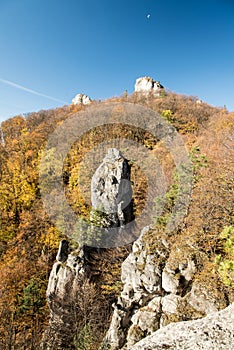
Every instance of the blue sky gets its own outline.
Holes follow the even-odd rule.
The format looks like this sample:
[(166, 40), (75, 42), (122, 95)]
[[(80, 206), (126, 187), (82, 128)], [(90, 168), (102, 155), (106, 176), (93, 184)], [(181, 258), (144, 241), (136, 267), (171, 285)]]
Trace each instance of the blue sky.
[(234, 0), (117, 0), (0, 0), (0, 120), (19, 114), (61, 106), (69, 102), (78, 93), (85, 93), (94, 99), (102, 99), (120, 95), (126, 90), (133, 92), (136, 78), (148, 75), (159, 81), (171, 91), (196, 96), (215, 106), (226, 106), (230, 111), (234, 109)]

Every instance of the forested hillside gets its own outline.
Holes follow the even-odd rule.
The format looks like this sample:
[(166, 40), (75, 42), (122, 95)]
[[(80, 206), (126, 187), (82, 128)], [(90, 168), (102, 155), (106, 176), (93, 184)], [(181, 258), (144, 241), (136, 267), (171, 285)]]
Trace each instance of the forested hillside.
[[(11, 118), (1, 124), (0, 165), (0, 333), (0, 349), (38, 349), (49, 317), (45, 294), (50, 273), (62, 235), (50, 220), (43, 206), (39, 185), (39, 165), (47, 139), (56, 128), (72, 115), (90, 107), (90, 106), (70, 106)], [(230, 113), (225, 109), (213, 107), (194, 98), (171, 93), (164, 94), (160, 97), (140, 96), (135, 93), (101, 102), (92, 102), (91, 106), (113, 102), (126, 102), (143, 105), (161, 114), (166, 121), (174, 126), (183, 139), (193, 165), (193, 190), (189, 209), (182, 226), (169, 239), (171, 246), (178, 243), (182, 246), (188, 241), (201, 253), (200, 270), (195, 277), (213, 291), (224, 307), (234, 301), (234, 244), (233, 171), (234, 113)], [(91, 207), (84, 197), (80, 187), (80, 177), (90, 179), (92, 175), (91, 168), (82, 169), (81, 163), (87, 153), (100, 143), (108, 140), (115, 145), (115, 139), (123, 138), (135, 140), (145, 146), (160, 163), (168, 180), (165, 210), (154, 224), (154, 228), (146, 238), (154, 250), (154, 237), (165, 234), (164, 230), (167, 219), (172, 209), (177, 193), (177, 186), (174, 165), (170, 155), (160, 143), (144, 130), (135, 128), (127, 128), (123, 125), (110, 124), (93, 130), (85, 134), (72, 147), (64, 163), (63, 175), (65, 192), (68, 201), (76, 214), (89, 218)], [(102, 295), (96, 303), (105, 301), (107, 313), (102, 316), (101, 323), (107, 325), (101, 332), (105, 331), (110, 321), (111, 304), (118, 296), (120, 289), (120, 274), (121, 264), (128, 251), (123, 248), (118, 254), (108, 254), (107, 263), (99, 262), (103, 271), (100, 289)], [(141, 212), (146, 199), (147, 183), (143, 169), (132, 161), (132, 172), (133, 193), (135, 216)], [(88, 343), (85, 349), (96, 349), (95, 340)], [(89, 180), (82, 187), (89, 193)], [(98, 342), (105, 334), (96, 334)]]

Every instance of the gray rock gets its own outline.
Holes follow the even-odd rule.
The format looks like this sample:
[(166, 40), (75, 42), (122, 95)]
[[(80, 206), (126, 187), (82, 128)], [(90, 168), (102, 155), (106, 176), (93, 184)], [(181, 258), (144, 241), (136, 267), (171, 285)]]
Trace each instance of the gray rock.
[(177, 289), (179, 285), (179, 279), (176, 279), (174, 273), (174, 271), (170, 270), (168, 270), (165, 268), (162, 274), (162, 287), (166, 292), (175, 293), (177, 292)]
[(92, 178), (91, 185), (91, 197), (92, 207), (94, 210), (102, 212), (104, 215), (104, 226), (107, 227), (123, 226), (132, 220), (133, 216), (132, 199), (132, 190), (130, 180), (130, 167), (127, 161), (116, 148), (109, 149), (107, 154), (103, 161), (96, 171)]
[(64, 245), (63, 240), (60, 245), (59, 253), (56, 258), (60, 261), (55, 262), (51, 271), (47, 288), (47, 298), (50, 311), (50, 318), (49, 325), (43, 337), (43, 340), (41, 344), (41, 349), (46, 350), (53, 350), (74, 349), (73, 340), (76, 326), (74, 321), (75, 315), (76, 296), (79, 289), (82, 278), (85, 278), (85, 270), (86, 266), (85, 263), (84, 252), (82, 249), (75, 254), (73, 253), (68, 255), (66, 260), (61, 261), (61, 256), (64, 257), (62, 250)]
[(105, 338), (103, 349), (111, 349), (115, 350), (131, 346), (143, 336), (159, 328), (160, 321), (162, 288), (161, 283), (162, 267), (160, 262), (160, 258), (166, 259), (168, 253), (167, 249), (163, 243), (159, 242), (159, 247), (155, 254), (148, 254), (148, 245), (144, 240), (144, 236), (151, 228), (147, 227), (142, 230), (141, 236), (133, 243), (132, 251), (122, 265), (122, 274), (121, 279), (124, 285), (122, 293), (114, 307), (114, 312), (110, 327)]
[(163, 327), (151, 335), (140, 341), (133, 346), (128, 348), (134, 350), (154, 350), (158, 349), (185, 350), (198, 350), (202, 349), (207, 350), (229, 350), (234, 349), (234, 303), (224, 310), (210, 314), (206, 317), (201, 319), (191, 321), (172, 323), (165, 327)]
[(140, 236), (133, 244), (132, 251), (122, 265), (122, 274), (123, 290), (117, 302), (114, 306), (114, 311), (111, 324), (104, 341), (103, 349), (109, 349), (113, 350), (122, 349), (131, 349), (136, 342), (172, 322), (198, 318), (207, 315), (208, 313), (220, 310), (223, 306), (223, 300), (213, 300), (212, 292), (199, 284), (198, 281), (194, 280), (194, 276), (198, 269), (196, 255), (196, 251), (189, 246), (177, 247), (175, 250), (169, 247), (165, 239), (155, 239), (153, 248), (144, 236), (150, 231), (150, 227), (146, 227), (142, 232)]
[(172, 268), (170, 266), (171, 264), (169, 259), (169, 261), (165, 266), (162, 275), (162, 285), (163, 289), (167, 292), (176, 294), (181, 286), (182, 282), (185, 286), (192, 280), (195, 273), (197, 271), (196, 266), (193, 260), (187, 257), (186, 256), (185, 261), (181, 262), (178, 259), (177, 265)]
[(163, 314), (167, 315), (179, 313), (177, 309), (181, 299), (181, 297), (177, 295), (173, 294), (167, 294), (169, 295), (165, 295), (161, 300), (161, 309)]
[(189, 292), (188, 302), (193, 308), (204, 314), (208, 314), (213, 312), (217, 312), (220, 308), (219, 301), (213, 297), (207, 292), (206, 288), (197, 282), (194, 282), (190, 293)]

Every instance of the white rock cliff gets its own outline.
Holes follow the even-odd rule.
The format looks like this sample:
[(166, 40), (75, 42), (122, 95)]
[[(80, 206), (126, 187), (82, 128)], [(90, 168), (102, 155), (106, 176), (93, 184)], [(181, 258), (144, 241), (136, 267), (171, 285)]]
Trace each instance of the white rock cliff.
[(72, 100), (72, 104), (75, 105), (79, 105), (81, 104), (86, 105), (91, 103), (92, 101), (90, 97), (84, 94), (80, 93), (81, 94), (77, 94)]
[(140, 93), (146, 95), (150, 93), (151, 93), (155, 96), (160, 96), (161, 93), (164, 89), (162, 85), (160, 83), (149, 77), (145, 76), (146, 77), (141, 77), (136, 80), (135, 87), (135, 91), (136, 93)]

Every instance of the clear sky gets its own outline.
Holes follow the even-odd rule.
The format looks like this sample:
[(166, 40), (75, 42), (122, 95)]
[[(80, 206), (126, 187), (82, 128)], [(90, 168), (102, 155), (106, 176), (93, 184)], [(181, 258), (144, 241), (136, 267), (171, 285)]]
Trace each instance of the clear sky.
[(230, 111), (234, 110), (234, 0), (97, 0), (0, 0), (0, 121), (17, 114), (52, 108), (70, 103), (72, 98), (78, 93), (88, 94), (92, 99), (102, 99), (120, 95), (126, 90), (133, 92), (136, 78), (147, 75), (159, 81), (171, 91), (199, 97), (204, 101), (216, 106), (226, 106)]

